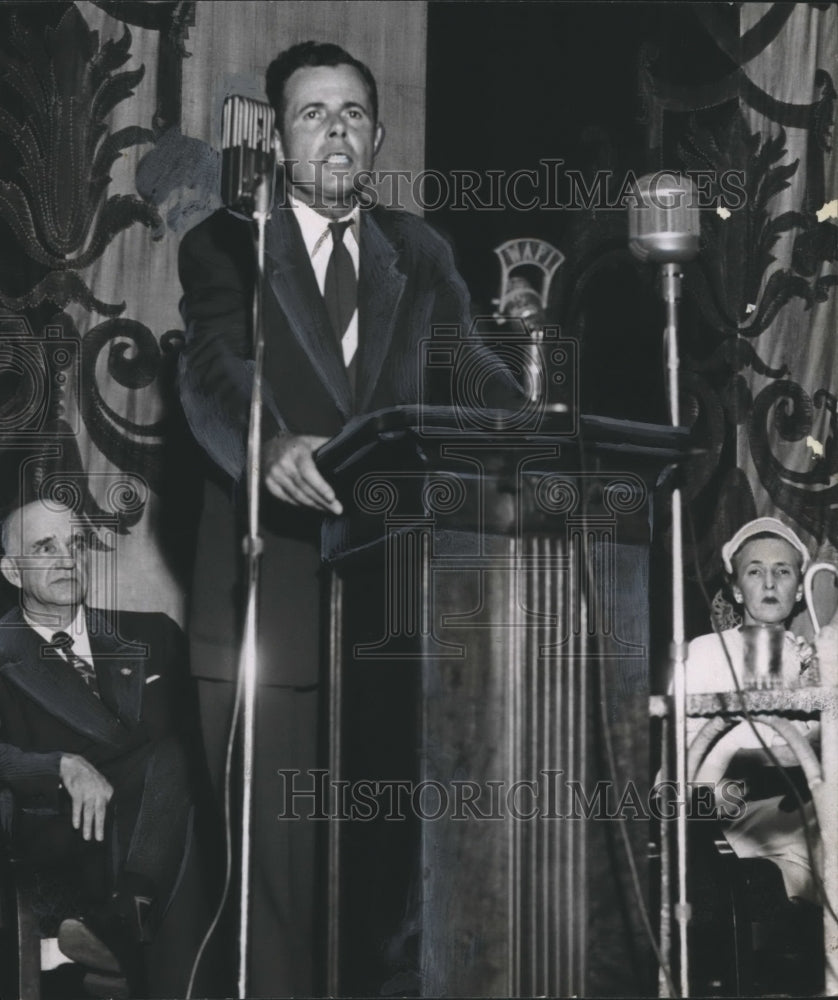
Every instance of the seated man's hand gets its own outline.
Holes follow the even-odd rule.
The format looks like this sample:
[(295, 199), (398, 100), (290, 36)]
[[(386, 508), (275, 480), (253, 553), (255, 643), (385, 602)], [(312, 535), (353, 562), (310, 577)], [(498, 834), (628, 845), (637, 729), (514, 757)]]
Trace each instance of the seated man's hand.
[(103, 841), (106, 810), (113, 793), (113, 787), (101, 773), (83, 757), (73, 754), (63, 754), (60, 763), (60, 777), (72, 801), (72, 820), (74, 829), (81, 829), (85, 840), (90, 840), (93, 835), (97, 841)]
[(331, 487), (319, 473), (312, 457), (313, 452), (326, 442), (327, 438), (309, 435), (280, 434), (266, 442), (263, 448), (263, 460), (265, 484), (268, 490), (279, 499), (295, 505), (306, 506), (338, 515), (342, 513), (342, 507)]

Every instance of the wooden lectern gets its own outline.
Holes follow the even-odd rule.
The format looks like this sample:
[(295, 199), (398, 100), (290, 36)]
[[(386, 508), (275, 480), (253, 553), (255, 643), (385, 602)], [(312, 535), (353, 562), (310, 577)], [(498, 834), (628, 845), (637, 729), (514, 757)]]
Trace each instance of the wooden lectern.
[[(647, 898), (649, 551), (655, 486), (687, 449), (685, 430), (582, 416), (573, 428), (512, 431), (484, 416), (476, 424), (454, 411), (401, 408), (360, 418), (322, 449), (317, 460), (343, 500), (346, 514), (323, 531), (330, 600), (328, 758), (320, 786), (328, 864), (325, 992), (334, 996), (486, 996), (647, 995), (655, 989), (652, 951), (638, 915)], [(631, 878), (623, 832), (639, 873), (636, 884)]]

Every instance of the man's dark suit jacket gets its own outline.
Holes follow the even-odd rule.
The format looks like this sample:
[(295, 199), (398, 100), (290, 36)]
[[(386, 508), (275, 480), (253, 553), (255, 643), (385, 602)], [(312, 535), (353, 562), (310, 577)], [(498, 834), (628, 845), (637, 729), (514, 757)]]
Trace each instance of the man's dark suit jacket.
[[(422, 220), (411, 214), (378, 208), (360, 211), (358, 312), (359, 334), (354, 399), (341, 354), (293, 210), (275, 206), (266, 230), (265, 363), (265, 437), (280, 430), (331, 437), (355, 414), (422, 400), (422, 343), (435, 325), (458, 326), (465, 337), (470, 323), (469, 297), (447, 242)], [(251, 222), (221, 209), (183, 237), (179, 264), (184, 293), (182, 308), (187, 324), (186, 346), (180, 362), (181, 401), (193, 434), (210, 458), (234, 483), (242, 476), (252, 381), (251, 306), (255, 269)], [(240, 603), (233, 591), (241, 534), (219, 489), (211, 484), (206, 491), (192, 604), (193, 672), (203, 676), (230, 679), (235, 669), (235, 610)], [(275, 501), (263, 493), (263, 517), (267, 532), (263, 569), (263, 592), (289, 591), (261, 616), (264, 633), (277, 621), (276, 604), (286, 598), (284, 621), (298, 622), (317, 614), (317, 595), (311, 562), (298, 545), (318, 546), (320, 515)], [(304, 686), (317, 682), (317, 663), (310, 644), (286, 626), (265, 645), (281, 655), (262, 656), (261, 676), (264, 681)], [(211, 651), (227, 642), (228, 656), (214, 657)]]
[(38, 796), (54, 797), (59, 784), (60, 757), (64, 753), (79, 754), (96, 766), (147, 742), (178, 731), (188, 717), (184, 704), (186, 690), (181, 679), (188, 662), (184, 638), (179, 628), (165, 614), (119, 612), (119, 638), (105, 630), (114, 623), (114, 615), (87, 609), (87, 625), (101, 699), (92, 698), (82, 679), (62, 659), (43, 655), (45, 640), (26, 624), (17, 606), (0, 619), (0, 784), (25, 797)]
[[(142, 875), (163, 877), (154, 883), (164, 907), (178, 885), (178, 899), (148, 955), (149, 976), (156, 996), (183, 996), (191, 962), (206, 927), (210, 872), (202, 866), (192, 840), (190, 814), (197, 807), (196, 835), (213, 834), (212, 816), (200, 810), (206, 796), (197, 713), (191, 695), (185, 635), (166, 614), (125, 612), (115, 614), (87, 610), (87, 625), (101, 700), (95, 698), (72, 667), (60, 658), (42, 656), (45, 640), (26, 624), (16, 606), (0, 620), (0, 823), (18, 852), (51, 872), (39, 885), (43, 893), (37, 903), (45, 933), (56, 933), (52, 921), (88, 903), (101, 902), (101, 893), (108, 890), (107, 874), (117, 850), (120, 863)], [(71, 828), (70, 797), (60, 789), (60, 759), (63, 752), (81, 755), (106, 774), (129, 822), (121, 831), (118, 822), (106, 825), (105, 851), (84, 842)], [(138, 781), (137, 761), (154, 761), (154, 769)], [(68, 877), (73, 889), (54, 879), (57, 870)], [(117, 634), (107, 633), (113, 623), (119, 625)], [(146, 794), (146, 779), (153, 793)]]
[[(279, 427), (295, 433), (331, 436), (353, 415), (403, 403), (419, 403), (421, 394), (420, 345), (436, 324), (459, 324), (465, 337), (470, 319), (468, 294), (446, 241), (420, 219), (408, 213), (375, 209), (360, 212), (358, 309), (359, 342), (354, 400), (342, 357), (293, 210), (276, 207), (266, 230), (266, 267), (269, 292), (265, 298), (265, 375), (269, 433)], [(184, 408), (194, 435), (216, 463), (236, 480), (242, 473), (251, 384), (251, 302), (254, 279), (254, 256), (250, 222), (226, 210), (219, 210), (184, 236), (180, 252), (180, 275), (184, 290), (183, 308), (188, 323), (187, 342), (181, 366), (181, 388)]]

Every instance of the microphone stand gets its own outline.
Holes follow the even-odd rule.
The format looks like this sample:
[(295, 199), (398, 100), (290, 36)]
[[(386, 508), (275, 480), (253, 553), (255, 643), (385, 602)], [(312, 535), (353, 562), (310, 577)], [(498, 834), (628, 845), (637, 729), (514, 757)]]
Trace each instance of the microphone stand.
[[(674, 488), (672, 495), (672, 656), (675, 744), (676, 752), (676, 781), (678, 790), (676, 826), (678, 900), (675, 911), (679, 934), (680, 997), (689, 997), (688, 927), (691, 915), (691, 908), (687, 898), (687, 820), (688, 802), (686, 724), (686, 649), (684, 623), (684, 577), (682, 503), (680, 488)], [(662, 290), (666, 308), (665, 344), (671, 426), (680, 426), (679, 388), (678, 384), (679, 360), (677, 333), (677, 304), (680, 298), (682, 274), (677, 263), (667, 262), (661, 268)]]
[(240, 913), (238, 951), (238, 997), (246, 998), (249, 933), (251, 850), (252, 776), (253, 772), (257, 662), (259, 567), (263, 544), (259, 529), (261, 469), (262, 377), (264, 354), (264, 332), (262, 322), (262, 297), (264, 280), (265, 242), (265, 225), (270, 212), (270, 186), (268, 174), (263, 172), (258, 177), (254, 194), (253, 218), (257, 228), (256, 253), (256, 275), (252, 312), (254, 369), (247, 444), (247, 533), (242, 543), (246, 561), (247, 595), (243, 635), (239, 661), (239, 682), (242, 686), (242, 842), (240, 880)]

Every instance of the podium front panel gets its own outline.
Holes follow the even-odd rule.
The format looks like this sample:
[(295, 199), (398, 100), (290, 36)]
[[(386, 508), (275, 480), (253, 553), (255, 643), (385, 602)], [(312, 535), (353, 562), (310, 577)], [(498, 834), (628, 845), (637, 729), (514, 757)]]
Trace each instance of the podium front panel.
[[(643, 936), (639, 911), (645, 903), (648, 781), (648, 609), (649, 483), (636, 474), (610, 471), (567, 472), (542, 454), (535, 462), (517, 461), (514, 476), (471, 476), (468, 456), (457, 469), (357, 479), (354, 496), (358, 508), (329, 557), (331, 648), (329, 667), (328, 946), (325, 989), (335, 996), (417, 996), (644, 995), (652, 988), (650, 946)], [(622, 824), (639, 873), (640, 887), (632, 881), (620, 828)]]

